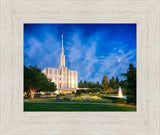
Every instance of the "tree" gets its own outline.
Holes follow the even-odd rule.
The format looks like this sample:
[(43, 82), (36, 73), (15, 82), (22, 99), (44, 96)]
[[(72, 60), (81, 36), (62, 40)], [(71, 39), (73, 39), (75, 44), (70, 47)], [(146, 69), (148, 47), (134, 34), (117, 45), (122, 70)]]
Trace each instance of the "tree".
[(127, 72), (128, 73), (124, 73), (121, 75), (126, 77), (126, 80), (125, 80), (127, 84), (127, 88), (131, 91), (131, 96), (127, 96), (127, 103), (130, 103), (131, 102), (136, 104), (136, 68), (132, 65), (134, 64), (130, 64), (128, 69)]
[(116, 75), (116, 80), (115, 78), (116, 84), (116, 88), (120, 87), (119, 86), (119, 79)]
[(85, 86), (87, 83), (86, 79), (84, 82)]
[(136, 68), (132, 65), (134, 64), (130, 64), (128, 69), (127, 72), (128, 73), (124, 73), (120, 75), (127, 77), (126, 78), (126, 80), (128, 89), (132, 90), (136, 95)]
[(97, 81), (96, 86), (97, 87), (101, 86), (99, 85), (99, 81)]
[(78, 87), (81, 88), (85, 87), (84, 86), (83, 82), (82, 81), (81, 79), (79, 83), (78, 82)]
[(93, 88), (100, 87), (99, 81), (97, 81), (97, 83), (89, 81), (90, 82), (84, 81), (83, 83), (80, 79), (80, 83), (79, 81), (78, 86), (80, 88)]
[(119, 79), (116, 75), (116, 83), (119, 84)]
[(26, 67), (25, 65), (24, 67), (24, 90), (25, 92), (29, 92), (30, 94), (30, 96), (33, 100), (36, 91), (38, 90), (42, 91), (40, 90), (47, 91), (55, 91), (56, 89), (56, 85), (53, 83), (52, 83), (50, 79), (46, 79), (48, 78), (40, 71), (42, 70), (36, 67), (38, 66), (31, 67), (33, 66)]
[(107, 88), (108, 84), (108, 79), (107, 81), (108, 78), (106, 74), (103, 78), (102, 83), (102, 88), (105, 89)]
[(109, 86), (114, 89), (115, 87), (116, 89), (116, 82), (113, 76), (112, 77), (109, 81)]
[(127, 88), (127, 81), (125, 80), (121, 80), (119, 83), (119, 85), (123, 88)]
[(111, 87), (109, 88), (104, 92), (107, 94), (108, 94), (113, 90)]
[(89, 88), (88, 83), (85, 79), (84, 84), (84, 88)]

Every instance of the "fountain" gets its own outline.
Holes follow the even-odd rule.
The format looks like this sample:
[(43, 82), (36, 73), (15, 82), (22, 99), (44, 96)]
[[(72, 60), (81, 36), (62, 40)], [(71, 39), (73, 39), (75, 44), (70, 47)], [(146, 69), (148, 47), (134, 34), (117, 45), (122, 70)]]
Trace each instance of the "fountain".
[(124, 98), (123, 95), (121, 87), (119, 87), (118, 94), (118, 98)]
[(110, 97), (117, 98), (122, 98), (126, 99), (127, 97), (128, 96), (124, 96), (122, 90), (120, 86), (119, 85), (118, 96), (112, 96)]

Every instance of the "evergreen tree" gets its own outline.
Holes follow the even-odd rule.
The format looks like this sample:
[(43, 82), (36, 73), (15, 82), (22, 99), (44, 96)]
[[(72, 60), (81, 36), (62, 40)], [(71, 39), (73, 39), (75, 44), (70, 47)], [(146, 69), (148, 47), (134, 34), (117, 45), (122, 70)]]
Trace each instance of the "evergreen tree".
[(119, 85), (119, 79), (116, 75), (116, 80), (115, 80), (116, 82), (116, 86), (118, 89)]
[(126, 80), (128, 89), (132, 90), (135, 95), (136, 93), (136, 68), (132, 65), (134, 64), (130, 64), (128, 69), (127, 72), (128, 73), (124, 73), (121, 75), (126, 77)]
[(126, 89), (127, 87), (127, 81), (126, 80), (122, 80), (119, 82), (119, 86), (121, 86), (121, 87)]
[(82, 81), (81, 79), (79, 83), (78, 82), (78, 87), (81, 88), (85, 87), (84, 86), (83, 82)]
[(116, 75), (116, 83), (119, 84), (119, 79)]
[(99, 87), (99, 81), (97, 81), (96, 86), (97, 87)]
[(116, 89), (116, 82), (114, 78), (114, 76), (112, 76), (112, 77), (109, 81), (109, 86), (114, 89), (115, 87)]
[(136, 105), (136, 68), (131, 64), (130, 64), (128, 69), (127, 72), (128, 73), (124, 73), (121, 75), (126, 77), (126, 79), (125, 82), (126, 80), (128, 90), (131, 91), (131, 96), (127, 96), (127, 103), (135, 103)]
[(107, 81), (108, 78), (106, 74), (103, 78), (102, 83), (102, 87), (103, 89), (107, 89), (108, 85), (108, 79)]

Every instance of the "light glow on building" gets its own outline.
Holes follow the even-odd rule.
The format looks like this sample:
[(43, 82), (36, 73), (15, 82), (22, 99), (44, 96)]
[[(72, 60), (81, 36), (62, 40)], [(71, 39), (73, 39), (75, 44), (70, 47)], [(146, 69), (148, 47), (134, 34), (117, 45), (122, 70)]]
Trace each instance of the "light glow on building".
[(49, 78), (56, 84), (57, 88), (59, 91), (60, 92), (62, 92), (66, 90), (71, 92), (76, 90), (78, 87), (78, 73), (77, 71), (69, 70), (65, 66), (65, 58), (63, 44), (63, 33), (62, 35), (62, 46), (60, 58), (60, 65), (58, 69), (54, 68), (51, 68), (47, 67), (42, 71), (47, 77), (48, 78)]

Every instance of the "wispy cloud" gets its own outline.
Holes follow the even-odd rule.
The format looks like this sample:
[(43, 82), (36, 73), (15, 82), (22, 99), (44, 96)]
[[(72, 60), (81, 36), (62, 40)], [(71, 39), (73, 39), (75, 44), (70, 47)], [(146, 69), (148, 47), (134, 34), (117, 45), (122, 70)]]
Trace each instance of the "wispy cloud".
[(72, 36), (73, 37), (71, 42), (73, 43), (68, 54), (68, 61), (70, 64), (70, 66), (69, 67), (73, 69), (78, 71), (79, 75), (79, 80), (86, 80), (95, 81), (93, 82), (99, 81), (101, 82), (104, 75), (108, 75), (108, 78), (111, 78), (113, 76), (118, 76), (121, 78), (119, 79), (123, 79), (123, 77), (120, 77), (120, 75), (126, 71), (128, 67), (129, 63), (134, 63), (136, 55), (136, 51), (135, 49), (129, 50), (128, 49), (126, 44), (123, 44), (123, 42), (119, 43), (122, 45), (115, 48), (109, 53), (104, 56), (99, 56), (101, 57), (96, 56), (96, 49), (100, 40), (100, 35), (101, 34), (97, 33), (91, 36), (96, 37), (97, 35), (96, 41), (95, 38), (94, 38), (87, 40), (86, 40), (85, 44), (82, 43), (80, 39), (81, 39), (81, 34), (74, 33)]
[(135, 50), (134, 50), (127, 52), (122, 51), (124, 50), (119, 49), (117, 53), (117, 51), (113, 51), (115, 52), (109, 54), (109, 56), (107, 56), (100, 60), (100, 62), (99, 62), (101, 66), (99, 69), (97, 76), (97, 79), (98, 77), (101, 81), (101, 77), (98, 76), (103, 76), (104, 74), (104, 73), (109, 76), (107, 77), (110, 78), (113, 76), (119, 76), (122, 80), (122, 77), (120, 77), (121, 74), (127, 71), (127, 69), (130, 63), (133, 63), (134, 59), (136, 54), (135, 55)]
[(27, 44), (29, 46), (28, 48), (24, 50), (24, 54), (28, 57), (24, 59), (26, 61), (24, 61), (26, 65), (35, 65), (35, 64), (39, 66), (39, 67), (43, 69), (43, 68), (48, 67), (55, 67), (59, 66), (60, 61), (59, 59), (60, 53), (61, 43), (60, 43), (51, 35), (49, 34), (45, 37), (47, 38), (43, 41), (39, 40), (35, 37), (30, 37)]

